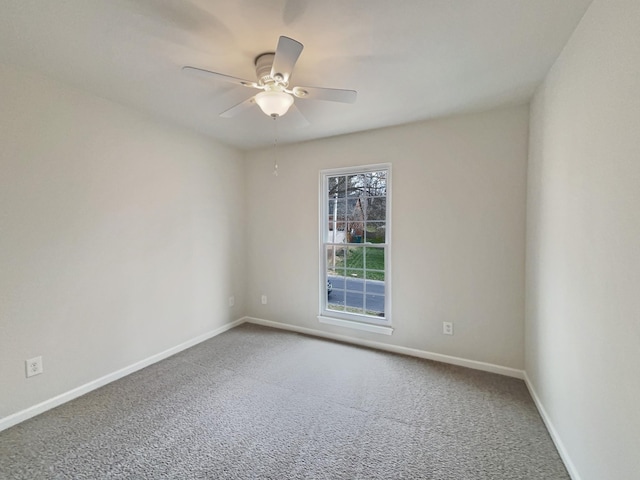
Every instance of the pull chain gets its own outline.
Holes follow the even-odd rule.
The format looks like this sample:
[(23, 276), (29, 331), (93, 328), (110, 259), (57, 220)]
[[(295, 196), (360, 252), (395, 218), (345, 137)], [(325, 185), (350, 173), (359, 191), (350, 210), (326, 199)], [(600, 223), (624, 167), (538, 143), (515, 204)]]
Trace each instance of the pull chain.
[(274, 123), (274, 144), (273, 142), (274, 150), (274, 167), (273, 174), (274, 176), (278, 176), (278, 151), (277, 147), (278, 141), (278, 133), (277, 118), (279, 118), (276, 115), (272, 116)]

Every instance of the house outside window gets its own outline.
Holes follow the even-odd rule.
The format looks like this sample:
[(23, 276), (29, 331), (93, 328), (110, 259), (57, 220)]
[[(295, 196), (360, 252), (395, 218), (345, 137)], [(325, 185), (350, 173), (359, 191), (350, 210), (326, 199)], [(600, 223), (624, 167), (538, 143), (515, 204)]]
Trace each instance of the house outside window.
[(386, 334), (392, 334), (390, 312), (390, 207), (391, 167), (388, 163), (368, 166), (327, 170), (321, 171), (320, 232), (320, 269), (321, 273), (320, 310), (319, 318), (321, 322)]

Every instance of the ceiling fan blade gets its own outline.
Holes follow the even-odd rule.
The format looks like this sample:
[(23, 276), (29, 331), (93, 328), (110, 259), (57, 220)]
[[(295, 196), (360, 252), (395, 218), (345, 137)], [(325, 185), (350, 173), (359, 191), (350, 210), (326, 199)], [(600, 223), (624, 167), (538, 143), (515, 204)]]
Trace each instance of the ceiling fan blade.
[(225, 118), (231, 118), (251, 108), (255, 103), (255, 96), (247, 99), (222, 112), (219, 116)]
[(304, 47), (301, 43), (286, 36), (280, 36), (273, 61), (271, 73), (271, 78), (287, 83), (291, 74), (295, 64), (301, 53)]
[(297, 98), (330, 101), (345, 103), (355, 103), (357, 96), (357, 92), (354, 90), (336, 89), (316, 87), (297, 87), (292, 88), (292, 92)]
[(194, 67), (188, 66), (182, 67), (182, 71), (188, 74), (198, 76), (202, 78), (219, 80), (227, 82), (235, 83), (235, 84), (247, 87), (256, 88), (261, 88), (257, 83), (252, 81), (246, 80), (231, 76)]
[(292, 125), (296, 128), (309, 127), (310, 123), (300, 110), (294, 103), (290, 108), (286, 115), (284, 116), (286, 121), (290, 121)]

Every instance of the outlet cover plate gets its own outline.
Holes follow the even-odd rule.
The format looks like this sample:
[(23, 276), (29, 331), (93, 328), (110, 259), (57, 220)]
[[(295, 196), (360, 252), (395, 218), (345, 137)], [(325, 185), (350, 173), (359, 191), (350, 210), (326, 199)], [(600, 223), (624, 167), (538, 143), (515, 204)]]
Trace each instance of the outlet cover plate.
[(42, 358), (43, 357), (40, 356), (25, 360), (26, 376), (27, 378), (33, 376), (43, 373), (43, 363)]

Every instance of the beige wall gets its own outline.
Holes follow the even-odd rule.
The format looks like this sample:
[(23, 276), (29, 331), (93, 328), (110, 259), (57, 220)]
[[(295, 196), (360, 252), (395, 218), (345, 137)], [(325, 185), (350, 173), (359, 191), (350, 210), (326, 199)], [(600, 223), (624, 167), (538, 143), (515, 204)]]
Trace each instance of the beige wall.
[[(247, 153), (248, 288), (247, 293), (247, 311), (250, 316), (359, 339), (386, 343), (519, 369), (523, 368), (525, 194), (528, 133), (528, 106), (512, 108), (315, 141), (279, 148), (279, 177), (272, 176), (274, 153), (272, 148)], [(319, 298), (318, 207), (320, 169), (391, 162), (393, 179), (392, 318), (395, 330), (391, 337), (321, 324), (317, 320)], [(442, 321), (455, 322), (455, 336), (442, 336)], [(260, 295), (268, 295), (268, 305), (260, 305)]]
[[(198, 135), (170, 127), (113, 103), (21, 71), (0, 65), (0, 419), (210, 331), (243, 315), (244, 269), (244, 179), (242, 154)], [(43, 355), (45, 374), (25, 379), (24, 359)], [(235, 293), (237, 306), (230, 310), (227, 298)]]
[(640, 466), (640, 288), (640, 80), (640, 3), (636, 0), (594, 1), (535, 97), (532, 105), (528, 203), (526, 343), (526, 370), (535, 391), (563, 445), (576, 479), (588, 480), (639, 478)]

